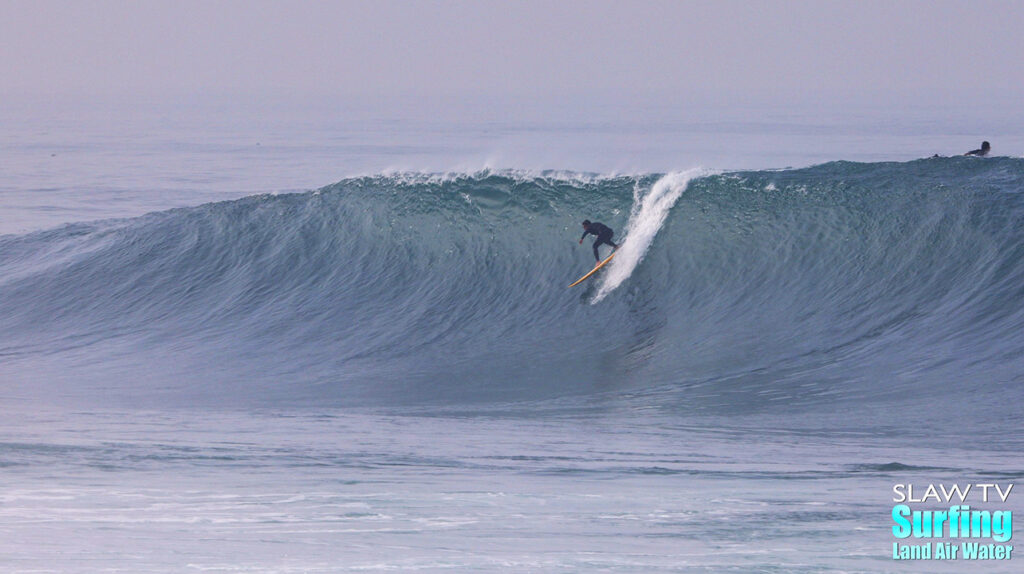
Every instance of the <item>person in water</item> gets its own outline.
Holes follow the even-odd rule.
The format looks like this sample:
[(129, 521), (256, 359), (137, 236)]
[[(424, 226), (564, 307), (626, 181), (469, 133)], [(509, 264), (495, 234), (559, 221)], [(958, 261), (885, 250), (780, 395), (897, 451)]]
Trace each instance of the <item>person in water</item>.
[(981, 157), (986, 156), (989, 152), (991, 148), (989, 141), (983, 141), (980, 149), (972, 150), (963, 155), (970, 156), (977, 156)]
[(620, 247), (611, 240), (615, 232), (612, 229), (601, 223), (584, 220), (582, 224), (584, 232), (579, 241), (581, 245), (583, 240), (588, 234), (594, 234), (597, 238), (593, 244), (593, 250), (596, 261), (600, 263), (601, 259), (599, 255), (598, 247), (604, 244), (608, 244), (613, 248), (613, 252)]

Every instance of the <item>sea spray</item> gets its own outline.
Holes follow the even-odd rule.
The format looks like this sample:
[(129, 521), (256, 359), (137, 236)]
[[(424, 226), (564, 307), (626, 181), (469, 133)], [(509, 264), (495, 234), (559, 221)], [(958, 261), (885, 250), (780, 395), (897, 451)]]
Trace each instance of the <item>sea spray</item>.
[(604, 276), (593, 302), (599, 302), (628, 279), (637, 266), (643, 259), (672, 208), (691, 182), (696, 178), (710, 174), (707, 170), (696, 168), (682, 172), (675, 172), (665, 175), (648, 190), (640, 186), (634, 187), (634, 199), (629, 219), (623, 235), (622, 244)]

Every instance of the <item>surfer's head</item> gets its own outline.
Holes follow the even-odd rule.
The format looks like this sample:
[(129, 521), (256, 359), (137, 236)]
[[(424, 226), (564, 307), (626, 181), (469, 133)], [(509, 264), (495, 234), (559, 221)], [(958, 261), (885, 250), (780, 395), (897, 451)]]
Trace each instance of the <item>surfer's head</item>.
[(988, 152), (991, 148), (990, 143), (987, 141), (983, 141), (981, 146), (981, 150), (984, 152)]
[(584, 220), (582, 223), (582, 225), (584, 229), (588, 228), (591, 224), (591, 221), (589, 220)]

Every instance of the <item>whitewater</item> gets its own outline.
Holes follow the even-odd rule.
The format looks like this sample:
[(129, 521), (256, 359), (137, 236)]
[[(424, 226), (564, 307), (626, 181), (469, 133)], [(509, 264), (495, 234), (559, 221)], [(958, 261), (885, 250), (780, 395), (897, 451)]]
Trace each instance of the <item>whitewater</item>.
[[(188, 136), (169, 127), (152, 147), (130, 145), (145, 129), (104, 144), (84, 136), (53, 152), (46, 134), (4, 144), (23, 169), (4, 180), (0, 248), (0, 566), (5, 572), (343, 572), (356, 571), (607, 572), (961, 572), (962, 562), (892, 560), (892, 485), (1021, 482), (1024, 327), (1024, 160), (1015, 157), (878, 159), (876, 139), (823, 162), (809, 154), (800, 168), (689, 168), (597, 173), (573, 168), (384, 169), (398, 157), (452, 158), (451, 137), (472, 148), (486, 129), (459, 138), (437, 125), (417, 145), (361, 148), (371, 168), (306, 184), (324, 156), (347, 157), (326, 130), (317, 144), (279, 146), (308, 136), (298, 129), (257, 149), (239, 144), (247, 136), (214, 125), (225, 141), (188, 148)], [(593, 265), (590, 245), (576, 245), (584, 218), (612, 226), (623, 246), (609, 267), (577, 288), (564, 287)], [(154, 157), (162, 166), (211, 164), (185, 179), (154, 171)], [(106, 180), (101, 167), (114, 156), (138, 162)], [(1015, 572), (1013, 560), (984, 563), (985, 572)], [(1016, 495), (989, 510), (1024, 510)], [(540, 128), (527, 138), (534, 147), (551, 135)], [(610, 132), (579, 130), (583, 139), (615, 136)], [(367, 138), (385, 138), (388, 126), (376, 126)]]

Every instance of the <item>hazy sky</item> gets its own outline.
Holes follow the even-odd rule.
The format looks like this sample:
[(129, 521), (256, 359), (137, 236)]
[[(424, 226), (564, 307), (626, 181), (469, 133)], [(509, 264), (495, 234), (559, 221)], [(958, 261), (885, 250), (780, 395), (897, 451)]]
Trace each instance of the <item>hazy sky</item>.
[(423, 1), (312, 2), (294, 1), (42, 1), (0, 0), (0, 95), (44, 95), (152, 96), (158, 94), (221, 94), (287, 97), (330, 96), (507, 96), (541, 102), (650, 100), (762, 102), (794, 100), (879, 103), (924, 101), (947, 104), (985, 93), (1006, 102), (1024, 101), (1024, 2), (870, 1), (829, 2), (729, 1), (698, 2), (556, 1), (545, 2)]

